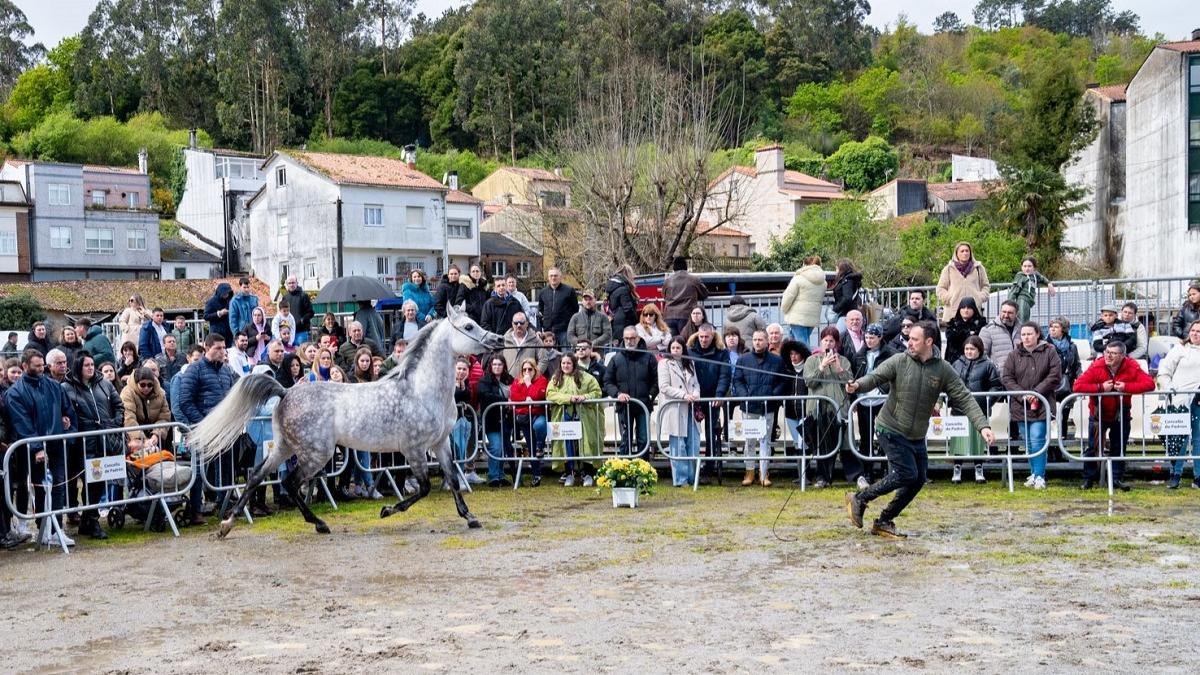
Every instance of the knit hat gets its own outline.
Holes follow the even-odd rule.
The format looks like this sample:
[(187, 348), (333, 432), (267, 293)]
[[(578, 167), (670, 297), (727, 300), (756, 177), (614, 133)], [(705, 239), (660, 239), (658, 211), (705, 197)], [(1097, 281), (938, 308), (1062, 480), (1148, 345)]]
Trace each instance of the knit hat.
[(877, 323), (871, 323), (865, 330), (866, 334), (875, 336), (882, 337), (884, 333), (883, 329), (881, 325)]

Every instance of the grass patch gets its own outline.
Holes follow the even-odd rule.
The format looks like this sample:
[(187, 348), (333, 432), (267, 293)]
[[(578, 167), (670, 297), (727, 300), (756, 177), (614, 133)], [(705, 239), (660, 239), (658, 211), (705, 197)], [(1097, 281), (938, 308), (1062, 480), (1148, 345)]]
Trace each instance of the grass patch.
[(488, 542), (480, 538), (466, 538), (458, 536), (448, 536), (441, 540), (440, 544), (443, 548), (464, 550), (481, 548), (486, 546)]
[(1151, 537), (1150, 540), (1155, 543), (1191, 547), (1195, 547), (1200, 546), (1200, 537), (1189, 534), (1175, 534), (1161, 534)]

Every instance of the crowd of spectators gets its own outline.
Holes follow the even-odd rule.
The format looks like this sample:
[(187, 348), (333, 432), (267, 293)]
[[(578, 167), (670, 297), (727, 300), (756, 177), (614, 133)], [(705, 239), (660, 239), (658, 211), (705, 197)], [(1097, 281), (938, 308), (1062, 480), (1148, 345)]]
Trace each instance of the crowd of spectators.
[[(246, 278), (218, 285), (203, 309), (206, 336), (201, 340), (183, 315), (171, 319), (136, 293), (116, 316), (118, 351), (98, 325), (84, 318), (51, 334), (45, 322), (35, 322), (18, 357), (4, 361), (0, 421), (5, 444), (39, 436), (171, 422), (198, 424), (246, 373), (265, 373), (287, 388), (313, 382), (360, 383), (375, 381), (397, 366), (407, 346), (426, 325), (456, 306), (504, 339), (504, 348), (493, 354), (458, 358), (454, 398), (461, 406), (451, 439), (458, 459), (469, 460), (471, 440), (479, 435), (486, 448), (486, 478), (467, 460), (464, 480), (497, 488), (512, 485), (514, 464), (500, 459), (527, 456), (529, 484), (539, 486), (548, 467), (568, 487), (593, 485), (595, 468), (586, 458), (601, 454), (606, 436), (604, 408), (587, 402), (611, 398), (619, 453), (632, 455), (652, 446), (656, 433), (669, 447), (673, 485), (710, 482), (718, 465), (689, 458), (738, 452), (745, 458), (743, 485), (772, 485), (770, 456), (783, 444), (788, 455), (828, 455), (815, 463), (814, 486), (829, 487), (839, 478), (862, 491), (886, 468), (879, 462), (863, 462), (848, 449), (847, 434), (854, 423), (862, 454), (877, 455), (875, 420), (883, 411), (887, 387), (848, 393), (847, 382), (865, 378), (890, 360), (910, 358), (907, 339), (914, 324), (935, 320), (924, 291), (914, 290), (893, 314), (868, 323), (860, 294), (862, 275), (845, 259), (829, 279), (816, 256), (805, 259), (783, 293), (780, 312), (786, 323), (770, 323), (739, 296), (730, 298), (721, 327), (710, 322), (702, 305), (710, 292), (680, 259), (662, 284), (662, 302), (639, 302), (628, 266), (614, 271), (601, 292), (571, 287), (554, 267), (532, 306), (512, 275), (489, 282), (477, 264), (465, 276), (453, 265), (433, 289), (422, 271), (414, 270), (402, 290), (402, 306), (387, 335), (381, 315), (367, 302), (345, 323), (332, 313), (317, 318), (309, 297), (290, 276), (270, 318)], [(1088, 399), (1085, 455), (1122, 455), (1130, 436), (1130, 396), (1154, 391), (1156, 384), (1145, 364), (1150, 334), (1134, 303), (1104, 306), (1089, 331), (1093, 361), (1082, 359), (1063, 316), (1044, 326), (1028, 320), (1040, 288), (1055, 289), (1028, 258), (1009, 296), (993, 318), (985, 316), (989, 287), (986, 269), (964, 241), (956, 246), (936, 286), (944, 334), (935, 335), (935, 348), (971, 392), (981, 395), (985, 415), (996, 405), (1008, 405), (1011, 443), (1035, 454), (1044, 445), (1054, 418), (1054, 403), (1071, 394), (1118, 394)], [(56, 446), (31, 444), (9, 462), (13, 502), (19, 512), (96, 505), (71, 514), (60, 527), (37, 526), (42, 543), (74, 545), (64, 526), (73, 524), (76, 536), (105, 538), (99, 512), (112, 493), (103, 483), (81, 481), (85, 461), (117, 451), (133, 456), (163, 450), (187, 454), (178, 436), (166, 428), (76, 439)], [(1192, 286), (1170, 327), (1180, 343), (1156, 365), (1160, 389), (1200, 390), (1200, 286)], [(379, 498), (394, 485), (366, 468), (391, 461), (359, 449), (342, 449), (357, 459), (333, 487), (339, 499)], [(213, 463), (189, 495), (186, 523), (202, 524), (216, 499), (204, 486), (232, 484), (234, 463)], [(975, 433), (949, 442), (955, 483), (969, 462), (979, 483), (991, 449)], [(9, 549), (32, 538), (29, 522), (14, 518), (0, 498), (0, 544)], [(1200, 458), (1200, 395), (1190, 398), (1191, 454)], [(1031, 459), (1027, 487), (1046, 487), (1046, 452)], [(273, 513), (264, 489), (251, 500), (256, 516)], [(1099, 464), (1085, 462), (1082, 488), (1097, 485)], [(553, 438), (548, 429), (579, 422), (579, 434)], [(1127, 490), (1123, 462), (1114, 462), (1114, 486)], [(1170, 487), (1180, 487), (1185, 463), (1173, 462)], [(1059, 419), (1058, 436), (1075, 438), (1067, 419)], [(288, 507), (293, 497), (276, 492), (274, 508)], [(735, 422), (758, 432), (731, 433)], [(15, 332), (5, 350), (18, 355)], [(1038, 395), (1004, 396), (1018, 390)]]

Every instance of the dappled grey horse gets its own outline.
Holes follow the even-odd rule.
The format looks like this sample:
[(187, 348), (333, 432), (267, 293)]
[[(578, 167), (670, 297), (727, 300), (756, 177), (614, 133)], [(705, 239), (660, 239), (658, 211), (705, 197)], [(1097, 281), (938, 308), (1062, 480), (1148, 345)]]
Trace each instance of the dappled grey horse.
[(227, 396), (187, 437), (189, 447), (209, 461), (231, 448), (261, 405), (276, 396), (281, 398), (272, 415), (275, 447), (251, 473), (240, 499), (220, 527), (219, 536), (225, 536), (259, 484), (292, 456), (298, 465), (287, 473), (284, 484), (305, 518), (319, 533), (329, 533), (327, 525), (299, 498), (300, 487), (322, 470), (334, 455), (336, 445), (382, 453), (402, 453), (419, 485), (418, 491), (381, 512), (381, 517), (404, 511), (431, 491), (425, 456), (431, 450), (451, 488), (459, 515), (473, 528), (480, 526), (465, 504), (453, 462), (450, 435), (457, 416), (454, 398), (454, 363), (455, 355), (486, 352), (504, 347), (501, 336), (485, 330), (466, 314), (451, 307), (446, 318), (424, 327), (410, 343), (399, 364), (379, 381), (361, 384), (310, 382), (286, 390), (269, 376), (260, 374), (242, 377)]

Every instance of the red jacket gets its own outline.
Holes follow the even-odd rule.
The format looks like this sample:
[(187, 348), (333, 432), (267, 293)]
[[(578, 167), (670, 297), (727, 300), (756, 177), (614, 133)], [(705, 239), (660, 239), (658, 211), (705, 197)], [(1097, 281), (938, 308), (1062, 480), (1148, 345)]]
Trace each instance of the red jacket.
[[(520, 379), (515, 380), (511, 386), (510, 401), (515, 402), (525, 402), (527, 398), (536, 401), (545, 401), (548, 385), (548, 379), (542, 375), (538, 375), (531, 384), (527, 385)], [(546, 413), (544, 406), (514, 406), (514, 414), (520, 415), (527, 414), (535, 417)]]
[(1103, 393), (1102, 384), (1111, 381), (1125, 383), (1125, 396), (1121, 397), (1115, 396), (1089, 397), (1089, 417), (1095, 417), (1097, 413), (1096, 404), (1100, 400), (1101, 421), (1114, 421), (1123, 405), (1124, 414), (1127, 418), (1131, 413), (1131, 395), (1153, 391), (1155, 387), (1154, 381), (1144, 369), (1132, 358), (1125, 357), (1115, 374), (1110, 372), (1102, 356), (1093, 362), (1074, 383), (1073, 389), (1074, 393)]

